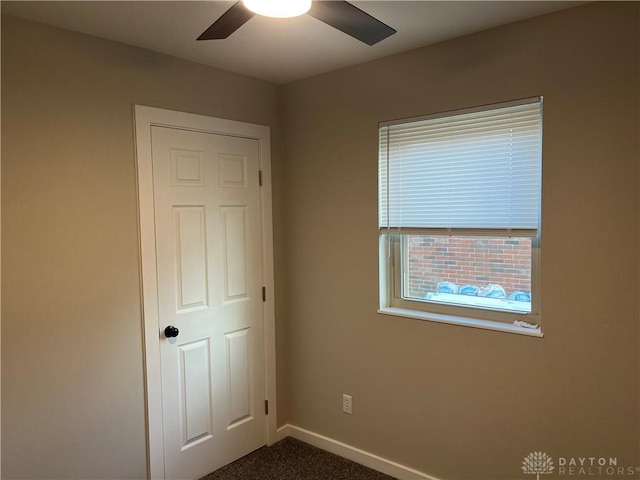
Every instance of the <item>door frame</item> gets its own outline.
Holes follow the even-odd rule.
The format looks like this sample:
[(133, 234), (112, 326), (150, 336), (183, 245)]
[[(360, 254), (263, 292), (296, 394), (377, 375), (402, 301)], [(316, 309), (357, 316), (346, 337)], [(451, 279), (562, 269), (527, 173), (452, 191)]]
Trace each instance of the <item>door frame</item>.
[(256, 139), (259, 143), (259, 167), (262, 173), (261, 202), (261, 243), (263, 285), (267, 289), (262, 311), (264, 327), (265, 394), (270, 413), (267, 418), (266, 444), (270, 445), (277, 440), (275, 325), (272, 204), (270, 141), (270, 127), (140, 105), (135, 105), (134, 110), (140, 250), (141, 265), (142, 319), (143, 336), (147, 457), (147, 474), (150, 479), (165, 479), (164, 459), (160, 351), (160, 332), (157, 297), (156, 242), (153, 194), (151, 127), (160, 126), (186, 130)]

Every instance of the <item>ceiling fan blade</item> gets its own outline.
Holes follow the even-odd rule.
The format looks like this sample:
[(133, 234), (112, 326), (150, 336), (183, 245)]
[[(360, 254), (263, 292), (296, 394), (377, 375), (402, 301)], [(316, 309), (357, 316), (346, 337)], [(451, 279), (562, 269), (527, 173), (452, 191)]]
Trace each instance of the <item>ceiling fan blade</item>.
[(196, 40), (225, 39), (234, 32), (255, 15), (255, 14), (246, 8), (242, 1), (238, 1), (230, 8), (204, 32)]
[(314, 0), (308, 14), (321, 21), (371, 46), (396, 33), (396, 30), (392, 28), (346, 1), (338, 0)]

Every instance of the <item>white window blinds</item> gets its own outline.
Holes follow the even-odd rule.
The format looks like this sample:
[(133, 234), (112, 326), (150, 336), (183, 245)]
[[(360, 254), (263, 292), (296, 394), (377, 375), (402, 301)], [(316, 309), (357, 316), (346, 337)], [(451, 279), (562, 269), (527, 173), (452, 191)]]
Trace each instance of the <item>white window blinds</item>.
[(434, 233), (471, 231), (475, 234), (533, 236), (537, 234), (540, 213), (542, 121), (542, 97), (529, 99), (399, 121), (381, 123), (379, 133), (379, 229), (388, 231)]

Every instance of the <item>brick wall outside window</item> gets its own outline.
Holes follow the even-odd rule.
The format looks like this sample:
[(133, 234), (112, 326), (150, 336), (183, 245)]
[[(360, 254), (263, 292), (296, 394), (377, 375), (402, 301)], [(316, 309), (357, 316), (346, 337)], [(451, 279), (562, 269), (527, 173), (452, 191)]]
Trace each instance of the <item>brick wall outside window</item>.
[(436, 292), (437, 283), (447, 281), (459, 285), (474, 285), (482, 288), (492, 284), (502, 285), (508, 296), (516, 291), (531, 292), (531, 240), (527, 238), (496, 238), (474, 237), (424, 236), (412, 235), (408, 241), (408, 282), (406, 296), (423, 299), (428, 292)]

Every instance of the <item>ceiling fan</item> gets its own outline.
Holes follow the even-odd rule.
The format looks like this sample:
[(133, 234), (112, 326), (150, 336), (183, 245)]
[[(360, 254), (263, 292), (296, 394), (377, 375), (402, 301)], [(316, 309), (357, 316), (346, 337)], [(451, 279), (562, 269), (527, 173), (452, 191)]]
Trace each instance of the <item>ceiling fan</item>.
[(299, 16), (305, 13), (371, 46), (394, 34), (397, 31), (348, 2), (340, 0), (243, 0), (237, 2), (232, 6), (205, 31), (196, 40), (224, 39), (228, 37), (256, 14), (280, 18)]

